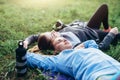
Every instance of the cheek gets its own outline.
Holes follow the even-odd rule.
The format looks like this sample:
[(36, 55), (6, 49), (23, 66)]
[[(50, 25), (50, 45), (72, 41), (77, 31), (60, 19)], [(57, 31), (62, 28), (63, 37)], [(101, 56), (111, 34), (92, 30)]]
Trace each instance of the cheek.
[(61, 47), (61, 44), (59, 44), (55, 46), (56, 50), (60, 51), (64, 50), (64, 46), (62, 45)]
[(61, 51), (67, 49), (71, 49), (72, 48), (71, 44), (68, 44), (60, 43), (56, 45), (55, 46), (55, 50)]
[(61, 50), (61, 51), (66, 49), (70, 49), (72, 47), (69, 45), (61, 45), (63, 46), (59, 46), (59, 50)]
[(59, 45), (54, 45), (55, 50), (59, 50), (59, 48), (60, 50)]

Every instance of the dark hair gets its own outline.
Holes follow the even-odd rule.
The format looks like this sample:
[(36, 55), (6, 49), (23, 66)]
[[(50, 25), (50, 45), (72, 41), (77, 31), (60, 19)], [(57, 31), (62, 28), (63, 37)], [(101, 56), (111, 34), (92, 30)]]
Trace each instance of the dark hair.
[(48, 38), (44, 35), (40, 35), (38, 39), (38, 45), (39, 49), (44, 50), (49, 50), (47, 49), (54, 50), (54, 48), (52, 44), (51, 40), (47, 39)]

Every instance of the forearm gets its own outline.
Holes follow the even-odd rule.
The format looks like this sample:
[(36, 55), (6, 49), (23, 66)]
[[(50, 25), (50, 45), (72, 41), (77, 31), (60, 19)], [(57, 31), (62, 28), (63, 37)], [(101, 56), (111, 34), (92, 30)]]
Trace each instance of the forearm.
[(29, 45), (35, 42), (37, 42), (38, 38), (40, 35), (41, 34), (36, 34), (38, 35), (31, 35), (24, 39), (26, 40), (23, 41), (27, 42), (27, 45)]
[(55, 64), (52, 60), (51, 61), (49, 57), (48, 59), (48, 57), (44, 55), (31, 53), (27, 52), (27, 56), (26, 54), (27, 60), (27, 66), (33, 68), (43, 69), (48, 70), (53, 70), (57, 68), (55, 68)]
[(102, 42), (99, 43), (99, 49), (104, 50), (106, 50), (110, 48), (110, 45), (113, 40), (114, 39), (116, 35), (110, 32), (111, 33), (108, 33), (105, 37)]

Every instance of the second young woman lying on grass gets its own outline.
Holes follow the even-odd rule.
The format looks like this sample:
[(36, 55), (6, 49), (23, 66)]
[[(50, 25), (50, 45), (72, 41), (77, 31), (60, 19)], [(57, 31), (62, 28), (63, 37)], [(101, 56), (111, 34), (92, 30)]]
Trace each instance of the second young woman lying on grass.
[[(110, 31), (109, 25), (108, 22), (108, 6), (106, 4), (102, 4), (104, 5), (101, 5), (92, 17), (84, 27), (78, 26), (80, 25), (75, 25), (75, 26), (70, 25), (64, 28), (57, 32), (54, 31), (42, 33), (43, 34), (32, 35), (26, 38), (24, 42), (26, 49), (31, 43), (36, 42), (38, 41), (39, 48), (44, 50), (49, 49), (51, 49), (52, 40), (57, 37), (61, 36), (65, 38), (66, 39), (71, 42), (73, 48), (74, 47), (78, 45), (78, 44), (83, 42), (87, 40), (91, 40), (91, 39), (96, 41), (99, 45), (99, 49), (104, 50), (109, 49), (109, 46), (111, 42), (117, 43), (117, 40), (120, 40), (120, 32), (119, 34), (117, 28), (114, 28)], [(100, 30), (100, 24), (103, 23), (104, 29), (109, 31), (111, 33), (107, 32)], [(38, 40), (39, 37), (39, 41)]]
[[(119, 80), (120, 74), (120, 63), (100, 50), (99, 51), (98, 46), (94, 40), (89, 40), (84, 42), (74, 49), (68, 49), (68, 46), (64, 47), (63, 51), (55, 55), (51, 56), (47, 56), (39, 54), (38, 54), (27, 52), (26, 56), (27, 64), (28, 67), (36, 68), (48, 71), (55, 72), (59, 72), (66, 75), (72, 77), (73, 79), (71, 80)], [(63, 47), (63, 45), (61, 43), (59, 46)], [(68, 42), (67, 41), (65, 45), (64, 43), (64, 46), (68, 44)]]

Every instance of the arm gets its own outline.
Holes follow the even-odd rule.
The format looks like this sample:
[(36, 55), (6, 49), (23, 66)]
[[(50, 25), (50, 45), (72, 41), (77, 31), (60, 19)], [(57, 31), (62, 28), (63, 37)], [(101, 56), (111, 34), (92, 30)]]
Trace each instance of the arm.
[(54, 59), (49, 56), (47, 56), (39, 54), (31, 53), (27, 52), (27, 56), (26, 54), (27, 60), (27, 66), (31, 68), (45, 69), (46, 70), (56, 71), (56, 65), (54, 64), (56, 64), (54, 60)]
[(76, 47), (74, 49), (87, 48), (98, 48), (98, 46), (94, 40), (88, 40), (80, 44)]
[(83, 43), (86, 49), (87, 48), (98, 48), (98, 47), (97, 43), (93, 40), (88, 40), (84, 42)]
[(111, 43), (115, 37), (118, 32), (118, 28), (116, 27), (114, 28), (112, 28), (110, 32), (106, 35), (102, 42), (99, 43), (99, 49), (104, 50), (110, 49), (109, 48)]
[(24, 43), (24, 47), (27, 48), (28, 48), (29, 45), (33, 43), (37, 42), (38, 38), (40, 35), (41, 34), (37, 34), (35, 35), (31, 35), (26, 38), (25, 37)]

